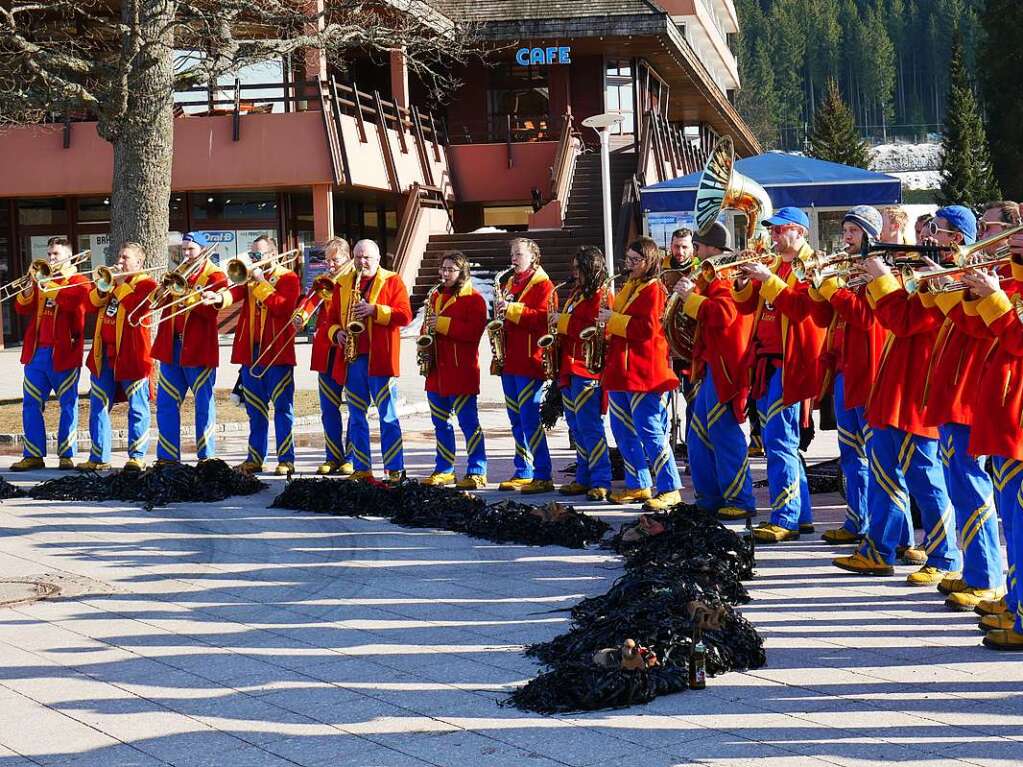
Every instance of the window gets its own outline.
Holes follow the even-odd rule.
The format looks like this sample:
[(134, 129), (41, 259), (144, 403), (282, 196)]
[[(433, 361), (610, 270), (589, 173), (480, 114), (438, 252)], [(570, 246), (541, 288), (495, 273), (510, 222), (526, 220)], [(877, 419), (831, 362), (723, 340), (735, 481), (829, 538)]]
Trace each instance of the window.
[(622, 115), (623, 121), (611, 129), (612, 134), (632, 135), (635, 131), (635, 108), (633, 96), (633, 85), (632, 68), (630, 60), (624, 59), (608, 59), (606, 63), (605, 78), (605, 109), (609, 112), (617, 112)]
[(65, 226), (68, 222), (67, 202), (65, 198), (52, 198), (48, 199), (29, 199), (19, 200), (17, 204), (18, 223), (22, 226)]
[(510, 136), (513, 141), (551, 140), (550, 127), (548, 75), (546, 69), (533, 66), (524, 66), (504, 61), (491, 71), (490, 86), (487, 93), (488, 107), (488, 132), (491, 141), (506, 140)]
[(216, 220), (220, 221), (239, 220), (255, 220), (277, 221), (277, 194), (273, 192), (213, 192), (207, 193), (195, 192), (191, 194), (192, 204), (192, 217), (196, 221)]
[(497, 207), (488, 207), (483, 209), (483, 225), (490, 227), (499, 227), (509, 230), (525, 230), (528, 226), (529, 216), (532, 212), (532, 206), (501, 206)]
[(81, 224), (83, 222), (96, 223), (104, 223), (109, 224), (110, 220), (110, 201), (108, 197), (97, 197), (93, 198), (80, 198), (78, 201), (78, 220)]

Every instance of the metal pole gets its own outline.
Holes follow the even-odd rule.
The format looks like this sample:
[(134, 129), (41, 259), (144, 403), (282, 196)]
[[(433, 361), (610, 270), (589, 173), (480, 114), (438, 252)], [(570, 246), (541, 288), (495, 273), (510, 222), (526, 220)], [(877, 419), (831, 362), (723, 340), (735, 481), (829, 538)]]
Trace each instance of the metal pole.
[(612, 236), (611, 202), (611, 184), (609, 162), (609, 156), (610, 132), (608, 126), (598, 130), (601, 146), (601, 166), (603, 209), (604, 248), (608, 274), (615, 274)]

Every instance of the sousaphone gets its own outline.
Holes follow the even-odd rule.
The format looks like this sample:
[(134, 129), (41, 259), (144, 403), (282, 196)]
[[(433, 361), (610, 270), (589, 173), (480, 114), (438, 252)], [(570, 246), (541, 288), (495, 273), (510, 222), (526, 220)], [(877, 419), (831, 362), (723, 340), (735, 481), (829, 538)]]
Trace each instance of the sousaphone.
[(765, 248), (770, 242), (768, 235), (761, 222), (773, 214), (773, 206), (769, 196), (760, 184), (734, 169), (735, 155), (732, 139), (726, 135), (715, 143), (698, 183), (694, 215), (698, 235), (707, 234), (723, 210), (735, 210), (743, 213), (746, 218), (747, 248)]

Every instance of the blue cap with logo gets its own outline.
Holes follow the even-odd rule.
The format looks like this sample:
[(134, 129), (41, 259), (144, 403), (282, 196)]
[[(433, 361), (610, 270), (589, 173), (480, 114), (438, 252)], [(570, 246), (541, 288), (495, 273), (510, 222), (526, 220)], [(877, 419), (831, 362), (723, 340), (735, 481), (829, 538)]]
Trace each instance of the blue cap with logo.
[(198, 245), (202, 248), (205, 248), (209, 246), (209, 239), (206, 233), (197, 231), (185, 233), (182, 238), (182, 245), (188, 242), (192, 242)]
[(964, 244), (969, 245), (976, 242), (977, 232), (977, 222), (975, 214), (967, 207), (960, 205), (950, 205), (938, 209), (935, 214), (935, 218), (943, 218), (948, 221), (952, 228), (964, 235)]
[(798, 207), (790, 206), (779, 208), (770, 218), (761, 222), (766, 226), (783, 226), (789, 224), (796, 224), (803, 227), (804, 229), (809, 230), (809, 219), (806, 213)]

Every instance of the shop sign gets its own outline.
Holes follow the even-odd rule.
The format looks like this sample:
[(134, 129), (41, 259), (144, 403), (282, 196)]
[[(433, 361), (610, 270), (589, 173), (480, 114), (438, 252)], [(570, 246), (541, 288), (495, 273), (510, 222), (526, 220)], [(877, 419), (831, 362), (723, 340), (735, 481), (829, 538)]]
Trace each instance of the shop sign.
[(570, 54), (571, 50), (569, 46), (559, 46), (555, 47), (526, 47), (516, 50), (516, 62), (521, 66), (538, 65), (571, 64)]

